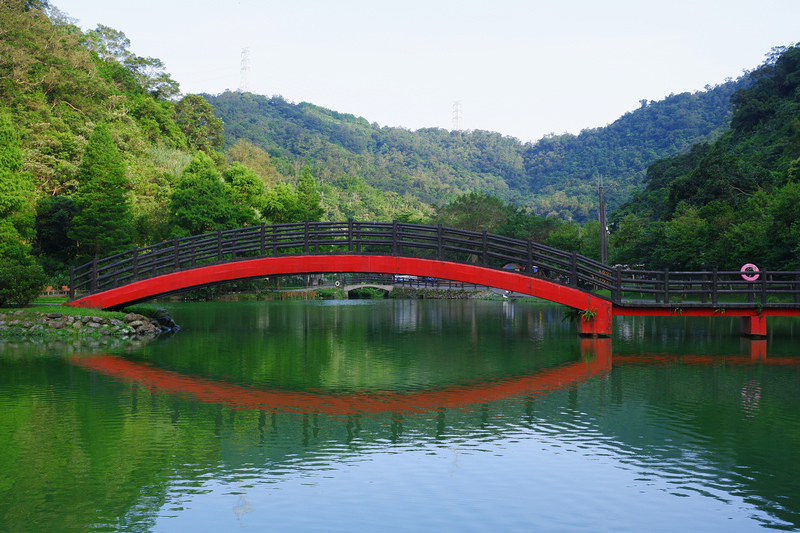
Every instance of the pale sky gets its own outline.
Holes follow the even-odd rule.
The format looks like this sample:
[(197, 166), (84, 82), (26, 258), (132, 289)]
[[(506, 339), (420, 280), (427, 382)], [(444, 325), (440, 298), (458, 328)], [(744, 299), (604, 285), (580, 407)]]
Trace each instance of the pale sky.
[(640, 99), (659, 100), (672, 93), (693, 92), (735, 77), (760, 65), (772, 48), (800, 42), (800, 0), (676, 0), (652, 2), (645, 0), (463, 0), (459, 1), (413, 0), (382, 2), (378, 0), (186, 1), (160, 0), (50, 0), (85, 31), (101, 23), (127, 34), (134, 54), (161, 59), (184, 93), (219, 93), (240, 88), (243, 48), (249, 48), (249, 92), (269, 96), (280, 95), (292, 103), (308, 102), (340, 112), (353, 114), (385, 126), (454, 128), (454, 102), (460, 102), (460, 128), (494, 131), (526, 141), (535, 141), (549, 133), (579, 133), (582, 129), (604, 126), (638, 107)]

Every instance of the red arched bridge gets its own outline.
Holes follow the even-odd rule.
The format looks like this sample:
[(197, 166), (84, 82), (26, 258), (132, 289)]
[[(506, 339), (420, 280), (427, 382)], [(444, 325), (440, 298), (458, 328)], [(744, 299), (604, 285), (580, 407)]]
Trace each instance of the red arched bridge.
[(576, 309), (581, 334), (610, 335), (613, 315), (684, 316), (730, 316), (742, 318), (742, 333), (765, 336), (768, 316), (800, 316), (800, 272), (774, 271), (748, 272), (710, 271), (700, 272), (648, 271), (609, 266), (572, 252), (564, 252), (532, 241), (438, 226), (402, 223), (347, 222), (311, 222), (255, 226), (185, 237), (96, 259), (71, 270), (70, 301), (66, 305), (113, 309), (173, 292), (234, 280), (289, 274), (334, 273), (379, 273), (429, 277), (488, 286), (545, 299)]

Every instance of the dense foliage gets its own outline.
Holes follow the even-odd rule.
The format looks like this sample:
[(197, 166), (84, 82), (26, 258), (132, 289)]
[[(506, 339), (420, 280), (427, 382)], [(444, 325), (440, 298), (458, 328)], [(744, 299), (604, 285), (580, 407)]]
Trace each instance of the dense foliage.
[(228, 92), (207, 98), (224, 122), (227, 143), (245, 140), (269, 152), (279, 170), (290, 173), (293, 161), (300, 158), (315, 167), (323, 183), (341, 184), (341, 180), (360, 179), (368, 186), (434, 204), (443, 204), (469, 192), (486, 193), (546, 215), (583, 222), (596, 216), (598, 176), (613, 185), (612, 206), (627, 198), (640, 184), (647, 166), (661, 157), (686, 151), (696, 142), (715, 138), (726, 128), (730, 115), (729, 96), (745, 82), (739, 79), (693, 94), (672, 95), (659, 102), (641, 102), (641, 107), (604, 128), (586, 130), (577, 135), (550, 135), (535, 143), (522, 143), (514, 138), (480, 130), (463, 132), (430, 128), (413, 131), (370, 124), (366, 119), (321, 108), (308, 103), (293, 104), (278, 96), (270, 98), (253, 94)]
[(623, 263), (641, 262), (657, 268), (704, 268), (737, 269), (744, 263), (754, 263), (765, 269), (800, 269), (800, 46), (776, 49), (763, 66), (749, 74), (751, 84), (734, 93), (731, 128), (713, 143), (695, 146), (689, 153), (659, 161), (648, 168), (645, 189), (622, 206), (611, 216), (616, 232), (611, 242), (617, 260)]

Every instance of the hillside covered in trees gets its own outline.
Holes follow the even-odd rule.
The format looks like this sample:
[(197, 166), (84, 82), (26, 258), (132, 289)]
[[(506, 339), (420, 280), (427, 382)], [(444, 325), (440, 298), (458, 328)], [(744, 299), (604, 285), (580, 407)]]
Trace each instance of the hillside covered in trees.
[(730, 117), (730, 96), (747, 80), (728, 81), (700, 92), (672, 95), (659, 102), (642, 101), (640, 109), (627, 113), (608, 127), (585, 130), (578, 135), (550, 135), (534, 143), (521, 143), (517, 139), (486, 131), (449, 131), (433, 128), (412, 131), (369, 123), (366, 119), (325, 109), (308, 103), (293, 104), (278, 96), (268, 97), (246, 93), (228, 92), (218, 95), (204, 95), (225, 125), (226, 144), (246, 140), (267, 151), (276, 163), (281, 162), (284, 174), (290, 174), (292, 165), (298, 158), (312, 165), (321, 181), (343, 186), (342, 178), (363, 180), (369, 186), (437, 205), (445, 204), (465, 193), (478, 192), (495, 196), (543, 215), (581, 222), (596, 218), (598, 177), (613, 188), (609, 206), (613, 208), (639, 187), (649, 164), (665, 156), (686, 152), (694, 143), (712, 140), (727, 128)]
[(643, 262), (655, 268), (708, 269), (738, 269), (743, 263), (754, 263), (764, 269), (800, 269), (800, 46), (791, 46), (786, 48), (776, 48), (765, 64), (750, 74), (751, 85), (736, 92), (732, 98), (733, 112), (730, 129), (714, 142), (695, 145), (690, 152), (658, 161), (648, 168), (644, 190), (636, 193), (610, 217), (616, 230), (611, 241), (619, 262)]
[(103, 255), (172, 238), (245, 225), (308, 220), (398, 220), (444, 224), (501, 233), (599, 257), (600, 226), (596, 221), (596, 180), (601, 174), (617, 202), (631, 198), (613, 214), (612, 260), (689, 268), (766, 261), (771, 268), (797, 267), (798, 223), (798, 99), (798, 48), (781, 49), (747, 79), (728, 82), (695, 94), (673, 95), (660, 102), (647, 102), (609, 126), (523, 144), (513, 138), (485, 131), (409, 130), (372, 125), (365, 119), (275, 97), (226, 92), (218, 96), (183, 94), (160, 60), (136, 55), (124, 33), (102, 25), (84, 32), (45, 0), (6, 0), (0, 4), (0, 302), (23, 303), (45, 284), (65, 284), (69, 266)]

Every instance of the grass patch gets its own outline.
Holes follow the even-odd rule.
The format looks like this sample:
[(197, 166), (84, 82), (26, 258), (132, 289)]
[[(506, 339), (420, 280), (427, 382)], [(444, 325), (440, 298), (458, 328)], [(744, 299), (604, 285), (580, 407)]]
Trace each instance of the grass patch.
[(340, 288), (321, 288), (316, 290), (317, 295), (318, 294), (321, 299), (328, 300), (343, 300), (348, 298), (344, 290)]
[(23, 308), (0, 308), (0, 313), (11, 314), (19, 313), (23, 316), (30, 315), (37, 315), (41, 313), (61, 313), (64, 315), (78, 316), (82, 317), (87, 316), (96, 316), (104, 318), (113, 318), (120, 319), (125, 316), (126, 312), (106, 311), (90, 308), (70, 307), (53, 304), (44, 304), (33, 307)]

